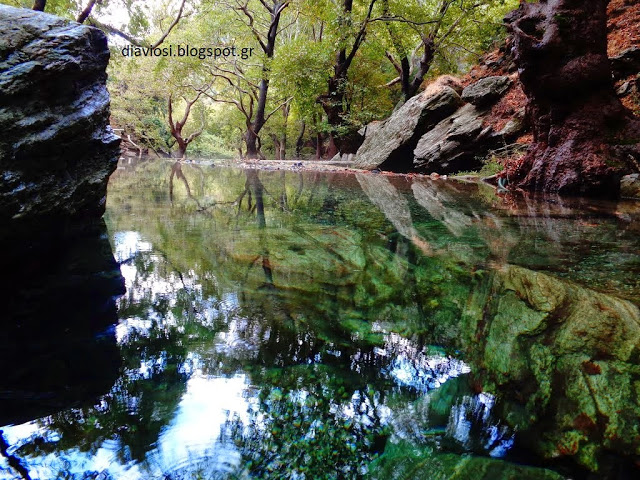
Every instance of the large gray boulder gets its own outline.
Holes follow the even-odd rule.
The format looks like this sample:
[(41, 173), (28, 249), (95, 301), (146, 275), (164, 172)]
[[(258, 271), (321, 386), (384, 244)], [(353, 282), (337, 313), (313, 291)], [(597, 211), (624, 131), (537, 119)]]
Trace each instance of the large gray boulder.
[(462, 99), (466, 102), (473, 104), (480, 107), (485, 107), (497, 101), (509, 88), (512, 82), (508, 76), (489, 76), (481, 79), (465, 88), (462, 93)]
[(451, 88), (447, 86), (438, 86), (437, 88), (425, 90), (422, 94), (413, 97), (393, 113), (391, 117), (378, 126), (371, 133), (366, 131), (366, 138), (357, 152), (354, 162), (354, 167), (369, 170), (379, 168), (396, 171), (407, 171), (411, 169), (412, 153), (420, 137), (423, 133), (454, 112), (463, 103), (459, 95)]
[(106, 37), (100, 30), (64, 20), (52, 15), (0, 5), (0, 190), (0, 220), (6, 232), (17, 224), (74, 219), (92, 219), (100, 217), (104, 211), (108, 177), (116, 167), (119, 150), (119, 139), (109, 127), (109, 97), (106, 87), (106, 68), (109, 57)]
[(628, 175), (622, 177), (620, 191), (621, 189), (621, 196), (627, 198), (633, 198), (640, 199), (640, 174), (636, 173)]
[[(500, 148), (514, 141), (525, 130), (524, 115), (524, 110), (517, 112), (499, 131), (495, 131), (490, 125), (492, 119), (490, 106), (486, 99), (477, 101), (478, 105), (467, 103), (450, 116), (439, 123), (420, 138), (413, 153), (413, 170), (420, 173), (431, 174), (429, 173), (449, 174), (480, 169), (483, 165), (483, 161), (492, 151)], [(503, 90), (501, 95), (506, 94)]]
[(610, 58), (611, 65), (613, 74), (615, 79), (620, 79), (630, 75), (640, 73), (640, 47), (634, 46), (625, 50), (618, 55)]
[(375, 133), (384, 122), (378, 120), (374, 120), (369, 123), (358, 130), (358, 134), (365, 138)]
[(452, 115), (441, 122), (421, 137), (414, 151), (414, 157), (413, 164), (415, 171), (423, 173), (437, 172), (443, 174), (455, 173), (461, 170), (471, 170), (482, 167), (478, 146), (491, 134), (491, 129), (483, 129), (483, 112), (479, 110), (472, 104), (467, 104)]

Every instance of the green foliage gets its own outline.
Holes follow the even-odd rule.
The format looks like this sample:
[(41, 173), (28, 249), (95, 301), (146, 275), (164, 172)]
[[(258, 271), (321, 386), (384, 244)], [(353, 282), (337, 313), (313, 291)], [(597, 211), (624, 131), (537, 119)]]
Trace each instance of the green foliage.
[[(369, 23), (364, 23), (370, 1), (355, 0), (351, 14), (344, 13), (342, 2), (301, 0), (291, 0), (282, 14), (274, 57), (266, 58), (246, 16), (237, 7), (245, 4), (263, 41), (266, 31), (259, 31), (271, 17), (259, 1), (221, 3), (210, 0), (187, 0), (184, 15), (165, 40), (165, 45), (187, 44), (200, 48), (225, 46), (254, 49), (251, 59), (178, 57), (123, 58), (120, 51), (126, 43), (122, 38), (111, 35), (112, 45), (109, 85), (113, 100), (112, 115), (114, 125), (124, 129), (134, 140), (159, 152), (170, 152), (174, 143), (169, 131), (166, 105), (169, 97), (191, 99), (198, 90), (205, 90), (187, 121), (184, 137), (203, 127), (203, 135), (188, 148), (198, 155), (234, 155), (241, 143), (241, 134), (247, 130), (247, 113), (257, 97), (256, 87), (266, 74), (270, 81), (266, 112), (271, 112), (287, 101), (289, 112), (286, 122), (280, 112), (271, 116), (261, 134), (263, 149), (273, 151), (271, 137), (288, 138), (287, 148), (291, 150), (302, 121), (307, 124), (306, 138), (331, 130), (338, 134), (352, 131), (373, 120), (387, 117), (401, 98), (399, 86), (387, 86), (398, 74), (389, 57), (399, 61), (404, 56), (415, 68), (422, 54), (424, 38), (429, 38), (435, 49), (429, 75), (464, 71), (485, 51), (504, 35), (501, 19), (508, 10), (517, 6), (517, 0), (452, 1), (448, 0), (380, 0), (376, 2)], [(171, 0), (150, 4), (141, 0), (106, 0), (94, 5), (93, 17), (143, 42), (153, 43), (163, 34), (176, 15), (180, 2)], [(327, 90), (328, 80), (334, 73), (336, 54), (341, 48), (349, 52), (358, 33), (363, 27), (365, 31), (364, 41), (357, 51), (344, 85), (344, 113), (341, 125), (329, 125), (318, 100)], [(73, 19), (86, 6), (81, 0), (48, 0), (45, 11)], [(10, 4), (30, 8), (31, 0), (5, 0)], [(185, 103), (178, 99), (175, 113), (181, 116)]]
[(456, 174), (456, 176), (476, 175), (482, 177), (489, 177), (494, 175), (502, 171), (504, 167), (502, 163), (500, 163), (499, 158), (495, 155), (493, 155), (484, 159), (483, 160), (483, 164), (480, 170), (474, 171), (463, 171)]

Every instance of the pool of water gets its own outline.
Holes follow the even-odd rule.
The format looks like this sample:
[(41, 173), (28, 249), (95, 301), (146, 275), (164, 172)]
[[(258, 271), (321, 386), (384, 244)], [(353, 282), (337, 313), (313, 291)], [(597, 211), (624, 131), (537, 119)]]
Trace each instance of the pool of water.
[[(368, 174), (241, 170), (201, 163), (123, 162), (110, 180), (105, 229), (93, 239), (64, 247), (73, 250), (61, 263), (105, 275), (102, 264), (117, 261), (127, 291), (121, 297), (107, 291), (94, 299), (92, 285), (73, 273), (68, 289), (45, 300), (63, 324), (51, 325), (46, 334), (16, 329), (2, 347), (4, 358), (17, 363), (1, 388), (0, 478), (64, 479), (290, 479), (639, 478), (640, 454), (640, 204), (631, 202), (603, 203), (580, 200), (504, 198), (483, 184)], [(47, 309), (35, 309), (33, 315), (47, 316)], [(21, 351), (26, 359), (23, 366), (15, 360)]]

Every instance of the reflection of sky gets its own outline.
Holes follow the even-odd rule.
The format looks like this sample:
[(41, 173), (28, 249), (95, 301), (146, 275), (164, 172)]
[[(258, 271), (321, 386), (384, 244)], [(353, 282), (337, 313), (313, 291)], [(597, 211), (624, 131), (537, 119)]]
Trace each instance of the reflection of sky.
[(139, 252), (148, 252), (152, 250), (152, 245), (148, 242), (143, 241), (139, 233), (132, 231), (124, 231), (120, 232), (116, 232), (113, 237), (114, 239), (114, 243), (113, 247), (115, 259), (119, 262), (121, 262), (133, 257)]
[(471, 371), (469, 367), (462, 361), (443, 354), (428, 354), (417, 349), (414, 343), (396, 334), (392, 333), (387, 335), (384, 349), (375, 349), (378, 355), (393, 357), (388, 371), (390, 376), (400, 385), (410, 387), (425, 393), (442, 385), (450, 378), (454, 378)]
[(192, 468), (193, 464), (205, 459), (208, 470), (221, 471), (230, 471), (239, 464), (240, 455), (232, 445), (216, 445), (222, 426), (228, 418), (236, 417), (246, 424), (248, 420), (248, 402), (246, 395), (247, 380), (245, 375), (237, 375), (231, 378), (209, 378), (202, 376), (194, 376), (188, 381), (187, 390), (180, 403), (176, 414), (170, 425), (162, 432), (157, 449), (149, 455), (150, 461), (161, 465), (164, 473), (176, 471), (188, 466)]
[(456, 405), (452, 407), (446, 432), (465, 447), (470, 448), (473, 438), (472, 430), (474, 421), (483, 426), (483, 446), (492, 457), (503, 457), (514, 444), (514, 435), (507, 427), (496, 423), (491, 424), (491, 411), (495, 403), (495, 397), (487, 393), (481, 393), (472, 397), (467, 395)]
[[(66, 471), (76, 475), (88, 471), (109, 473), (113, 478), (132, 480), (162, 478), (170, 472), (174, 473), (187, 468), (191, 471), (198, 465), (202, 467), (206, 477), (216, 472), (228, 472), (238, 465), (241, 456), (232, 444), (218, 444), (221, 428), (227, 419), (233, 417), (238, 418), (244, 423), (248, 423), (248, 411), (251, 400), (247, 394), (247, 378), (241, 374), (230, 378), (208, 377), (196, 372), (188, 381), (186, 392), (180, 402), (173, 420), (162, 432), (156, 446), (148, 454), (145, 464), (136, 465), (132, 463), (122, 464), (118, 457), (119, 443), (113, 439), (105, 442), (92, 454), (74, 449), (35, 458), (21, 457), (33, 479), (54, 479), (59, 471)], [(4, 437), (11, 446), (7, 454), (15, 454), (18, 447), (37, 436), (41, 436), (50, 441), (56, 440), (34, 421), (20, 425), (3, 427)], [(0, 478), (15, 478), (5, 459), (0, 464)]]
[[(147, 278), (137, 278), (137, 269), (135, 265), (131, 260), (135, 258), (138, 253), (152, 252), (152, 244), (141, 239), (140, 233), (130, 231), (123, 231), (114, 234), (114, 255), (117, 261), (121, 263), (121, 272), (124, 278), (128, 294), (133, 300), (141, 300), (144, 296), (145, 292), (149, 292), (153, 295), (164, 295), (175, 292), (179, 288), (177, 284), (182, 287), (182, 280), (174, 272), (170, 272), (165, 278), (155, 274), (151, 275)], [(155, 254), (152, 258), (154, 263), (158, 263), (159, 258)]]

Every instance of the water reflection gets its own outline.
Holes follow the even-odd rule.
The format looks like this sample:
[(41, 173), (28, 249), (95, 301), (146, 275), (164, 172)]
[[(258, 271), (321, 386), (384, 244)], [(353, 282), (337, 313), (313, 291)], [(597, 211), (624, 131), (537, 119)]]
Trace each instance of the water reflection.
[[(632, 226), (639, 215), (631, 206), (572, 208), (566, 205), (535, 210), (533, 204), (505, 203), (479, 186), (374, 176), (246, 171), (198, 165), (147, 162), (120, 169), (111, 182), (107, 218), (115, 254), (128, 290), (119, 300), (119, 322), (111, 337), (120, 350), (121, 366), (112, 388), (92, 405), (78, 405), (28, 423), (3, 428), (10, 454), (37, 478), (387, 478), (511, 478), (575, 478), (593, 471), (603, 478), (624, 475), (639, 453), (633, 430), (640, 415), (635, 389), (640, 323), (637, 306), (638, 238)], [(6, 458), (0, 478), (19, 476)]]

